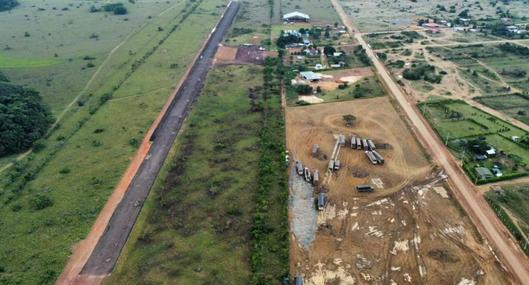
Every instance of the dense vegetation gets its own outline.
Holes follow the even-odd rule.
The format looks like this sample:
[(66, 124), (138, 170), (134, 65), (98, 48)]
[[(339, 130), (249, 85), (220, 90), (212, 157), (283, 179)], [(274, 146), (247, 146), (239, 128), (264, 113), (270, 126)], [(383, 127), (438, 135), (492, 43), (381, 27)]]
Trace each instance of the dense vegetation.
[(280, 84), (283, 73), (282, 58), (267, 58), (264, 69), (263, 112), (259, 143), (261, 153), (258, 164), (259, 172), (257, 181), (256, 206), (253, 225), (251, 230), (252, 238), (252, 247), (251, 266), (253, 274), (251, 284), (257, 285), (266, 284), (280, 284), (281, 280), (289, 275), (289, 251), (288, 210), (288, 196), (287, 173), (283, 155), (285, 150), (284, 123), (282, 111), (280, 104)]
[(299, 43), (303, 42), (303, 39), (301, 37), (289, 33), (287, 34), (282, 31), (280, 36), (277, 40), (276, 43), (278, 47), (283, 48), (288, 45), (290, 44)]
[(124, 15), (128, 13), (128, 11), (125, 6), (121, 3), (110, 3), (103, 5), (102, 8), (98, 8), (95, 6), (91, 6), (89, 10), (89, 12), (94, 13), (102, 11), (109, 12), (111, 12), (116, 15)]
[(16, 153), (22, 151), (31, 147), (34, 142), (45, 134), (52, 122), (51, 114), (48, 108), (43, 102), (38, 92), (21, 86), (15, 85), (5, 81), (6, 77), (0, 74), (0, 156)]
[(13, 8), (19, 4), (17, 1), (18, 0), (0, 0), (0, 11), (5, 11), (9, 10)]
[(404, 70), (403, 75), (404, 78), (410, 80), (420, 80), (422, 79), (431, 83), (440, 83), (442, 79), (442, 74), (437, 74), (434, 66), (427, 64), (415, 64), (410, 68)]

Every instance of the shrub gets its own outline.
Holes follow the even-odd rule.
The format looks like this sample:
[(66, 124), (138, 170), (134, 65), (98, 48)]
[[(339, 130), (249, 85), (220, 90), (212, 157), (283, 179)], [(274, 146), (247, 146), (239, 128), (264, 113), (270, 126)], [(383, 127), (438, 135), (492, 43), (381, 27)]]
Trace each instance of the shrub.
[(307, 85), (296, 85), (295, 89), (298, 94), (302, 95), (311, 94), (313, 92), (313, 88), (311, 86)]
[(41, 210), (49, 207), (53, 205), (54, 204), (53, 200), (49, 197), (43, 194), (36, 194), (30, 201), (30, 207), (35, 210)]

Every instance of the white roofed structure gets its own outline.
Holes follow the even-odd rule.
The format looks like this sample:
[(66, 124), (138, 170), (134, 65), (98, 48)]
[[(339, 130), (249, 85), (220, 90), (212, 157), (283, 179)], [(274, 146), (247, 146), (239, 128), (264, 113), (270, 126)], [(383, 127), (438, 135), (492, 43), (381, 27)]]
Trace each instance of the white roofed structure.
[(306, 14), (296, 11), (289, 13), (283, 15), (283, 21), (290, 22), (297, 22), (301, 21), (303, 22), (307, 22), (310, 20), (310, 16)]

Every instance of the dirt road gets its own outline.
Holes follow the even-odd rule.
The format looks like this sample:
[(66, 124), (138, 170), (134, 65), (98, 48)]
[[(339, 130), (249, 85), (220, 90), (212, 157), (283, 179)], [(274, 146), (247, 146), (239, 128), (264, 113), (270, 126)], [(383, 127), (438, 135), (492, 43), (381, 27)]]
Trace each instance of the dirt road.
[(180, 128), (188, 113), (191, 105), (202, 89), (207, 73), (211, 67), (215, 53), (219, 44), (228, 30), (239, 9), (239, 3), (232, 1), (216, 28), (212, 32), (206, 44), (175, 95), (173, 100), (167, 107), (167, 111), (161, 119), (158, 126), (150, 138), (152, 142), (149, 150), (134, 176), (121, 201), (112, 215), (104, 232), (81, 271), (81, 279), (67, 281), (66, 284), (72, 283), (83, 284), (93, 284), (93, 280), (99, 281), (101, 276), (105, 276), (112, 271), (133, 227), (158, 173), (178, 133)]
[[(470, 182), (458, 166), (453, 157), (445, 147), (419, 113), (418, 109), (409, 102), (403, 93), (394, 81), (387, 70), (378, 59), (370, 48), (360, 34), (354, 34), (355, 38), (364, 48), (371, 59), (384, 84), (406, 114), (419, 138), (430, 152), (432, 156), (445, 170), (448, 176), (455, 195), (482, 234), (484, 234), (492, 245), (495, 251), (500, 257), (521, 284), (529, 279), (529, 266), (527, 258), (512, 238), (505, 227), (499, 220), (483, 198), (476, 193), (474, 185)], [(355, 30), (352, 22), (346, 14), (338, 0), (331, 0), (340, 17), (351, 33)]]

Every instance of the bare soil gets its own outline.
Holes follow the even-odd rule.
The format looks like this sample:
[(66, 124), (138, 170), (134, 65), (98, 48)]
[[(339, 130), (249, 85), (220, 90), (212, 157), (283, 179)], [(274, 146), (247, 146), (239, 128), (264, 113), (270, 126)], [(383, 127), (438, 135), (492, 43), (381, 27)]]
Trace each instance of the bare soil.
[[(299, 244), (296, 232), (292, 232), (291, 247), (291, 275), (302, 274), (306, 284), (363, 284), (367, 283), (402, 284), (455, 284), (466, 280), (484, 284), (505, 284), (509, 281), (490, 250), (481, 240), (470, 221), (460, 209), (444, 181), (445, 176), (434, 169), (422, 153), (421, 148), (387, 98), (377, 98), (302, 107), (290, 107), (286, 109), (287, 129), (287, 145), (293, 160), (298, 159), (312, 170), (316, 169), (325, 174), (328, 161), (311, 157), (312, 144), (319, 144), (323, 153), (330, 157), (335, 144), (335, 135), (340, 133), (371, 138), (379, 145), (386, 144), (386, 148), (378, 150), (386, 159), (385, 165), (372, 165), (361, 150), (352, 150), (348, 145), (340, 150), (338, 157), (342, 163), (342, 169), (335, 173), (323, 177), (329, 201), (324, 211), (318, 212), (316, 237), (307, 247), (307, 237)], [(375, 193), (359, 193), (353, 188), (358, 184), (370, 184), (376, 188)], [(346, 127), (341, 116), (346, 114), (352, 114), (358, 118), (353, 127)], [(291, 208), (290, 215), (291, 221), (300, 219)], [(313, 221), (306, 221), (308, 229)], [(291, 189), (291, 194), (299, 189)]]

